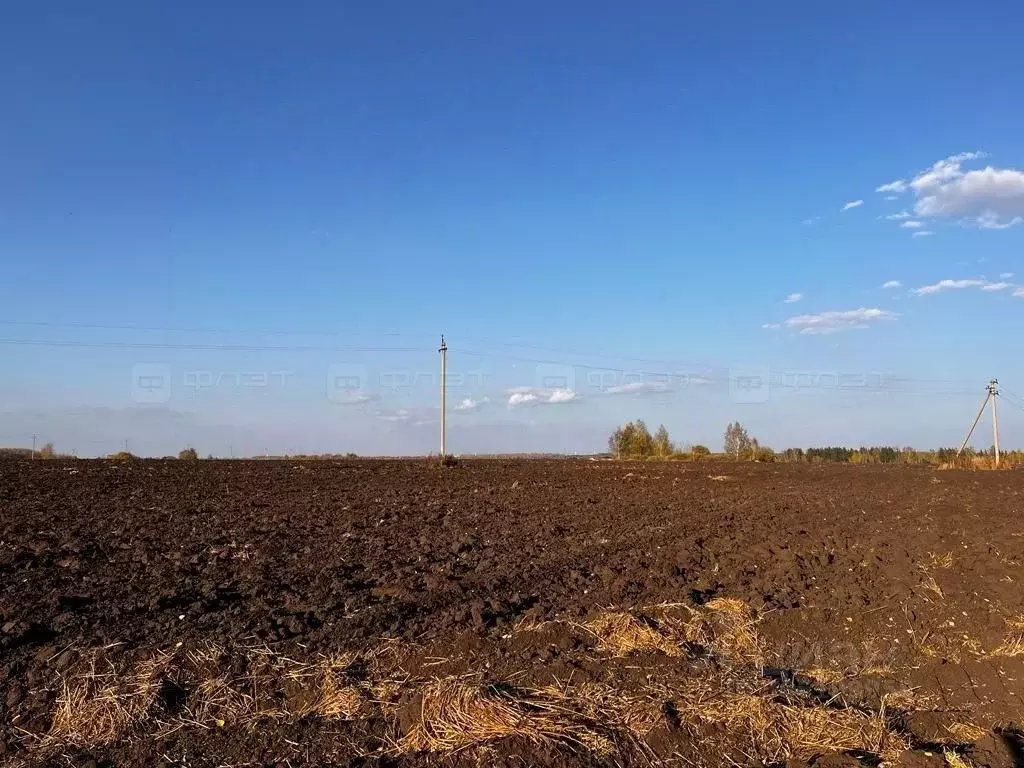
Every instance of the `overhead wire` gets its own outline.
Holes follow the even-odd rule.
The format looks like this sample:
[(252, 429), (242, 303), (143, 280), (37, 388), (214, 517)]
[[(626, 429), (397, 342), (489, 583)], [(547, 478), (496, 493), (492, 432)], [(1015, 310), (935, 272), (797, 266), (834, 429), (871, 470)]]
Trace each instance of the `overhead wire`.
[[(593, 364), (588, 362), (568, 361), (563, 358), (531, 356), (498, 351), (456, 347), (450, 351), (481, 359), (493, 359), (537, 365), (558, 365), (588, 371), (648, 377), (654, 380), (677, 377), (692, 377), (691, 384), (727, 384), (733, 379), (735, 368), (727, 365), (649, 358), (588, 351), (581, 348), (561, 349), (562, 354), (644, 364), (642, 368)], [(0, 338), (0, 345), (64, 348), (115, 349), (151, 349), (246, 352), (426, 353), (435, 351), (433, 346), (322, 345), (205, 343), (199, 342), (89, 340), (76, 339)], [(842, 384), (836, 371), (816, 371), (805, 373), (823, 380), (831, 376), (836, 383), (803, 383), (781, 386), (786, 389), (835, 391), (861, 391), (929, 395), (940, 394), (961, 395), (975, 392), (964, 382), (949, 379), (886, 375), (879, 371), (859, 375), (876, 378), (880, 385), (868, 387), (858, 384)], [(70, 328), (96, 330), (118, 330), (143, 332), (277, 335), (306, 336), (339, 336), (368, 335), (394, 337), (409, 335), (394, 331), (372, 334), (360, 331), (341, 332), (320, 330), (236, 329), (201, 327), (58, 322), (27, 320), (0, 320), (0, 325), (48, 328)], [(559, 348), (514, 341), (492, 341), (476, 338), (478, 342), (508, 348), (517, 348), (559, 352)], [(803, 371), (765, 367), (763, 371), (776, 380), (805, 375)], [(666, 368), (651, 369), (651, 365)]]
[(1005, 402), (1020, 410), (1024, 411), (1024, 399), (1023, 399), (1009, 391), (1001, 388), (998, 396)]
[(426, 347), (388, 347), (347, 345), (263, 345), (156, 342), (102, 341), (90, 341), (63, 339), (20, 339), (0, 338), (0, 345), (58, 347), (74, 347), (104, 349), (161, 349), (184, 350), (233, 351), (327, 352), (362, 352), (367, 353), (390, 352), (427, 352), (433, 350)]
[(399, 336), (403, 335), (428, 336), (424, 333), (409, 334), (396, 331), (373, 332), (363, 331), (350, 331), (344, 332), (319, 330), (315, 331), (290, 329), (286, 330), (276, 329), (237, 329), (200, 327), (118, 324), (63, 322), (24, 320), (10, 320), (0, 319), (0, 326), (13, 326), (55, 328), (68, 328), (98, 330), (116, 330), (150, 332), (226, 334), (247, 335), (283, 335), (306, 336), (339, 336), (358, 335)]
[[(142, 332), (229, 334), (242, 335), (343, 336), (364, 335), (386, 337), (412, 336), (423, 337), (430, 335), (422, 332), (410, 333), (395, 331), (384, 332), (319, 330), (219, 328), (193, 326), (112, 324), (0, 319), (0, 325), (51, 328), (70, 328), (94, 330), (118, 330)], [(393, 347), (353, 346), (213, 344), (174, 342), (138, 342), (31, 339), (0, 339), (0, 344), (47, 346), (79, 346), (140, 348), (215, 349), (229, 351), (381, 351), (408, 352), (433, 351), (433, 347), (399, 346)], [(721, 372), (725, 381), (733, 367), (726, 364), (642, 357), (574, 347), (561, 347), (513, 341), (490, 340), (467, 336), (467, 341), (491, 344), (501, 347), (528, 349), (657, 366), (693, 368), (708, 374)], [(569, 365), (585, 369), (663, 376), (670, 372), (569, 362), (563, 359), (541, 358), (488, 351), (459, 349), (462, 353), (478, 357), (541, 364)], [(922, 378), (887, 376), (888, 381), (903, 383), (926, 384), (966, 384), (961, 381), (939, 378)], [(772, 369), (772, 373), (789, 373), (793, 371)]]

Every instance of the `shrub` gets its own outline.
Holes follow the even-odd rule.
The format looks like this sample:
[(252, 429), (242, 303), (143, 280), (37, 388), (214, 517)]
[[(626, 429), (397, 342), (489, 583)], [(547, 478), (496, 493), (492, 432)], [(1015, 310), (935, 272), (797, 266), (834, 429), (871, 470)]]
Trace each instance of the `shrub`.
[(136, 460), (137, 458), (135, 455), (128, 451), (120, 451), (116, 453), (110, 455), (106, 458), (113, 460), (127, 461)]
[(711, 455), (710, 449), (703, 445), (698, 444), (693, 446), (691, 450), (691, 453), (694, 458), (702, 458), (707, 457)]
[(189, 447), (179, 452), (178, 457), (179, 460), (183, 460), (194, 461), (199, 459), (196, 449)]
[(56, 451), (52, 442), (48, 442), (42, 446), (38, 453), (39, 458), (44, 459), (52, 459), (57, 457)]

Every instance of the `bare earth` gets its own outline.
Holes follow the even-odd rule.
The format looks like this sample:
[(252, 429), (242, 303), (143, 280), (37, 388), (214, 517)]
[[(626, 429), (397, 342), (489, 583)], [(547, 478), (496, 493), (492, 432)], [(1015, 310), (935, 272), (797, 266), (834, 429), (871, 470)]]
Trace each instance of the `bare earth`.
[(424, 461), (0, 461), (0, 765), (281, 765), (800, 765), (943, 765), (961, 758), (976, 766), (1022, 764), (1018, 725), (1024, 715), (1024, 472), (945, 472), (905, 467), (481, 459), (446, 468)]

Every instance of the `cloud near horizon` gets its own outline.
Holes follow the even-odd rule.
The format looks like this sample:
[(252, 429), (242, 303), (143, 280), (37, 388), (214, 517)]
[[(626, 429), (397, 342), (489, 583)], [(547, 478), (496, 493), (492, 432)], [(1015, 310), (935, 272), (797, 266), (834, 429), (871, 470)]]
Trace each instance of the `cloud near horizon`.
[(764, 324), (763, 328), (775, 330), (791, 330), (803, 335), (828, 335), (839, 332), (865, 329), (876, 323), (897, 319), (898, 314), (883, 309), (862, 307), (857, 309), (838, 311), (827, 311), (819, 313), (793, 316), (779, 323)]
[(579, 401), (579, 395), (574, 390), (563, 388), (516, 387), (506, 390), (508, 397), (507, 404), (509, 408), (515, 408), (523, 406), (552, 405), (566, 404)]
[(456, 413), (471, 413), (479, 411), (491, 402), (487, 396), (477, 399), (465, 398), (456, 405), (453, 410)]

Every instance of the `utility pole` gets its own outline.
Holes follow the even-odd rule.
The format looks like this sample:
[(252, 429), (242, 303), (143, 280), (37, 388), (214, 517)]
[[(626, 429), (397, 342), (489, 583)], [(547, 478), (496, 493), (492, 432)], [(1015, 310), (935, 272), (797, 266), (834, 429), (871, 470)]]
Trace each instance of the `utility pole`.
[(31, 458), (34, 459), (36, 458), (36, 450), (37, 436), (33, 434), (32, 439), (32, 449)]
[(989, 385), (989, 390), (991, 394), (993, 425), (995, 460), (995, 466), (998, 467), (1000, 462), (999, 437), (998, 428), (997, 403), (998, 394), (998, 380), (992, 379)]
[(957, 452), (958, 457), (967, 445), (976, 427), (982, 416), (987, 405), (991, 400), (992, 406), (993, 430), (995, 452), (995, 465), (998, 466), (1000, 461), (998, 434), (998, 419), (996, 401), (999, 395), (998, 388), (998, 379), (992, 378), (986, 388), (986, 394), (975, 418), (963, 442)]
[(443, 334), (439, 351), (441, 358), (441, 421), (440, 444), (440, 453), (442, 460), (446, 455), (446, 362), (447, 348)]

